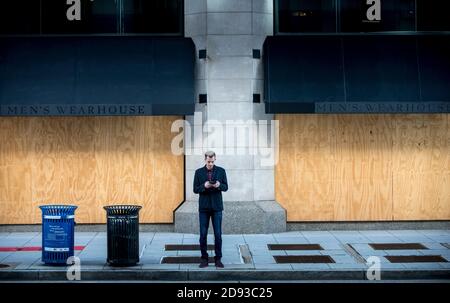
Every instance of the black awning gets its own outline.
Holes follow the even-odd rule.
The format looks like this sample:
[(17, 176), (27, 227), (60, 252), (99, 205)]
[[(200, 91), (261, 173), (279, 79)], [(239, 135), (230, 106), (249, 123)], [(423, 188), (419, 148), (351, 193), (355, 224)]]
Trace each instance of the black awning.
[(195, 48), (191, 38), (135, 36), (39, 36), (35, 37), (0, 37), (0, 115), (182, 115), (193, 114), (195, 98), (194, 93), (194, 78)]
[(264, 46), (265, 91), (266, 113), (408, 113), (431, 112), (439, 113), (450, 112), (450, 55), (450, 36), (380, 35), (354, 35), (342, 36), (325, 35), (321, 36), (283, 36), (267, 37)]

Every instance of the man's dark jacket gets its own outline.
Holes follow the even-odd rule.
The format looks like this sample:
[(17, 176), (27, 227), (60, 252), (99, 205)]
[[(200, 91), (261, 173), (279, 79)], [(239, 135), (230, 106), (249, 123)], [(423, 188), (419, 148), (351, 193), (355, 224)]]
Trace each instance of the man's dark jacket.
[(193, 189), (194, 193), (199, 194), (199, 211), (223, 211), (223, 206), (222, 191), (227, 191), (228, 187), (226, 173), (224, 169), (220, 167), (215, 165), (213, 166), (212, 179), (214, 181), (219, 181), (221, 185), (217, 188), (205, 188), (204, 184), (208, 180), (206, 164), (205, 166), (196, 170), (195, 173), (193, 185)]

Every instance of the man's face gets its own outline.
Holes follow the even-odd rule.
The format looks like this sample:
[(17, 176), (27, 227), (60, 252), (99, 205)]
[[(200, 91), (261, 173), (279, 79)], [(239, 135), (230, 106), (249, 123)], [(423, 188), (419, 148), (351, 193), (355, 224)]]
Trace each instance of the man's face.
[(215, 157), (206, 157), (205, 161), (207, 169), (209, 169), (209, 170), (213, 168), (215, 160), (216, 160)]

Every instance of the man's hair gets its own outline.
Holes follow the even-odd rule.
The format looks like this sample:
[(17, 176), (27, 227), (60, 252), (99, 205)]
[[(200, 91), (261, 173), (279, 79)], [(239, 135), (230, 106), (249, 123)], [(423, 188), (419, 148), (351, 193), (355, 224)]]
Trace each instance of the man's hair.
[(211, 157), (216, 157), (216, 155), (214, 151), (209, 151), (205, 152), (205, 159), (209, 158), (207, 157), (213, 158)]

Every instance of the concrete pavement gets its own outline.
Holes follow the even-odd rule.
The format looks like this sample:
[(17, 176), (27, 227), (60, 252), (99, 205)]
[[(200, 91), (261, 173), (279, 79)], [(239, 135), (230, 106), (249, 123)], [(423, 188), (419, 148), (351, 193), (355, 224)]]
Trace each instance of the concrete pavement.
[[(198, 268), (198, 263), (163, 264), (164, 257), (199, 257), (199, 250), (167, 250), (165, 245), (174, 244), (183, 245), (198, 244), (198, 235), (178, 233), (140, 232), (140, 263), (132, 267), (115, 268), (107, 265), (106, 232), (75, 232), (75, 246), (81, 246), (75, 252), (81, 263), (81, 280), (125, 280), (206, 281), (229, 280), (238, 281), (273, 280), (365, 280), (376, 277), (376, 270), (379, 270), (381, 280), (426, 279), (450, 280), (450, 230), (368, 230), (366, 231), (299, 231), (271, 234), (249, 234), (223, 235), (223, 261), (226, 269), (216, 269), (213, 264), (204, 269)], [(67, 280), (66, 273), (67, 267), (56, 267), (43, 264), (41, 260), (41, 232), (7, 232), (0, 235), (0, 281), (13, 280)], [(422, 244), (418, 249), (400, 249), (389, 246), (384, 250), (376, 249), (369, 244)], [(389, 256), (414, 256), (417, 260), (394, 263), (389, 260)], [(278, 263), (275, 259), (285, 256), (299, 257), (300, 261), (291, 259)], [(287, 244), (276, 250), (268, 249), (271, 244)], [(437, 260), (422, 260), (426, 256), (436, 256)], [(213, 244), (213, 235), (208, 235), (208, 244)], [(211, 249), (210, 256), (215, 255)], [(328, 263), (315, 263), (324, 261)]]

